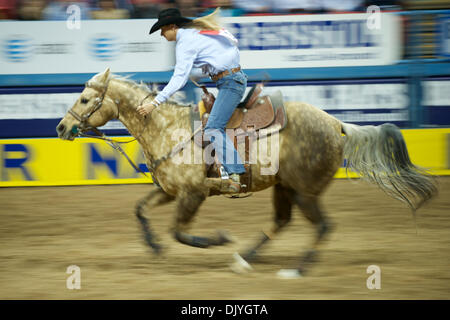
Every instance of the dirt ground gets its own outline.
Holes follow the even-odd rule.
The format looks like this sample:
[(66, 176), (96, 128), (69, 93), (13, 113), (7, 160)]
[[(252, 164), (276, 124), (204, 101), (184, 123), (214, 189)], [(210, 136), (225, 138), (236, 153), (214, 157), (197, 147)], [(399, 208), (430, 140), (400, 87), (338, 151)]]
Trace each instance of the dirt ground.
[[(160, 257), (155, 256), (144, 243), (134, 211), (135, 202), (152, 189), (151, 185), (10, 188), (0, 188), (0, 299), (259, 299), (450, 299), (450, 178), (441, 177), (440, 196), (417, 212), (417, 232), (411, 212), (399, 202), (388, 197), (379, 189), (359, 180), (335, 180), (323, 196), (323, 206), (335, 228), (322, 248), (319, 260), (305, 277), (291, 280), (276, 278), (278, 269), (295, 267), (302, 252), (307, 249), (314, 236), (314, 229), (296, 208), (291, 225), (262, 251), (252, 273), (244, 275), (233, 274), (229, 268), (233, 253), (246, 248), (259, 237), (259, 231), (268, 227), (272, 219), (271, 188), (245, 199), (210, 198), (203, 204), (193, 224), (192, 233), (199, 235), (211, 234), (216, 229), (226, 229), (237, 241), (226, 246), (201, 249), (186, 246), (174, 241), (168, 232), (174, 213), (174, 204), (167, 205), (149, 212), (150, 221), (165, 248), (165, 254)], [(81, 290), (70, 290), (66, 288), (67, 267), (75, 264), (81, 269)], [(366, 285), (369, 265), (378, 265), (381, 271), (381, 289), (369, 290)]]

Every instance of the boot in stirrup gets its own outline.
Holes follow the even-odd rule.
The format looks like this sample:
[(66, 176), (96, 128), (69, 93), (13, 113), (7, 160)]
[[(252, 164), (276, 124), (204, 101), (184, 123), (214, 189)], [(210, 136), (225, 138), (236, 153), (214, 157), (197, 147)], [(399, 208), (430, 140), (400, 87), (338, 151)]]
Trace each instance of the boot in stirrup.
[(239, 174), (232, 174), (228, 179), (218, 178), (206, 178), (205, 181), (205, 185), (209, 188), (215, 189), (221, 193), (230, 194), (235, 194), (239, 193), (241, 189), (240, 178)]
[(240, 176), (239, 174), (231, 174), (230, 176), (228, 188), (230, 193), (239, 193), (241, 189)]

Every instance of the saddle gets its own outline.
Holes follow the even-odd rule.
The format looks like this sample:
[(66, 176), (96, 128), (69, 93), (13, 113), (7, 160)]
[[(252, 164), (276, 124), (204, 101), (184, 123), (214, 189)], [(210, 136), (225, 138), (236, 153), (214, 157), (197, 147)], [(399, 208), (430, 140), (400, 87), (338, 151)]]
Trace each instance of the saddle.
[[(282, 94), (279, 90), (274, 94), (261, 96), (263, 84), (256, 84), (249, 92), (243, 101), (238, 106), (232, 115), (225, 129), (233, 129), (232, 134), (227, 130), (227, 133), (233, 142), (235, 147), (244, 163), (246, 171), (241, 177), (241, 193), (247, 193), (251, 187), (251, 166), (249, 162), (250, 154), (250, 137), (262, 136), (259, 130), (264, 129), (266, 135), (281, 131), (287, 125), (287, 118), (283, 102)], [(192, 132), (194, 132), (194, 122), (200, 120), (204, 129), (215, 100), (214, 94), (209, 93), (205, 86), (201, 86), (203, 92), (202, 99), (198, 104), (198, 109), (191, 108), (191, 120)], [(224, 174), (221, 171), (221, 165), (216, 158), (215, 163), (207, 168), (207, 178), (224, 178)], [(203, 139), (194, 139), (199, 146), (198, 141), (202, 141), (202, 148), (206, 147), (210, 142)], [(244, 148), (239, 148), (240, 144), (245, 144)], [(212, 190), (210, 194), (219, 194)], [(202, 129), (198, 134), (204, 134)]]

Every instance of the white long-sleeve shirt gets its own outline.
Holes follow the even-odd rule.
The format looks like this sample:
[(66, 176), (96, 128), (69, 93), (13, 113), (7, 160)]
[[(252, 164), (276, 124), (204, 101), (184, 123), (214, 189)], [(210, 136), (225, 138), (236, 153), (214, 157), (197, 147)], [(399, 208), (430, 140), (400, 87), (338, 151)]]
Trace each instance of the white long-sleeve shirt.
[(161, 92), (156, 96), (155, 100), (159, 103), (163, 103), (179, 90), (185, 85), (193, 68), (201, 68), (205, 75), (213, 75), (225, 70), (238, 67), (240, 62), (240, 57), (236, 39), (229, 33), (223, 29), (219, 32), (200, 31), (195, 29), (185, 29), (181, 28), (177, 30), (176, 41), (176, 63), (174, 72), (169, 82)]

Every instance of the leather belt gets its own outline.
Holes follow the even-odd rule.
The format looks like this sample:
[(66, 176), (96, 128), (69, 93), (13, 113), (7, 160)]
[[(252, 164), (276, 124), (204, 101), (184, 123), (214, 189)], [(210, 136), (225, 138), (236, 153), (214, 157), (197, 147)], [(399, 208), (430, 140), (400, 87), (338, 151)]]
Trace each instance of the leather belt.
[[(211, 79), (215, 82), (224, 77), (230, 74), (230, 70), (226, 70), (224, 71), (217, 73), (219, 74), (213, 75), (212, 74)], [(240, 66), (232, 69), (231, 70), (231, 74), (233, 74), (241, 70), (241, 68)]]

